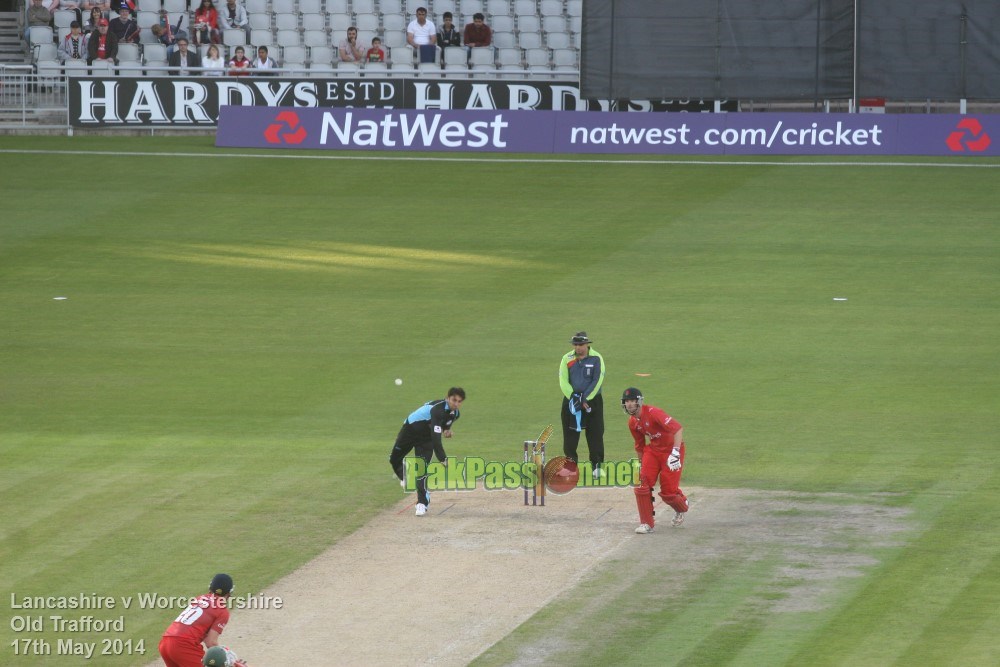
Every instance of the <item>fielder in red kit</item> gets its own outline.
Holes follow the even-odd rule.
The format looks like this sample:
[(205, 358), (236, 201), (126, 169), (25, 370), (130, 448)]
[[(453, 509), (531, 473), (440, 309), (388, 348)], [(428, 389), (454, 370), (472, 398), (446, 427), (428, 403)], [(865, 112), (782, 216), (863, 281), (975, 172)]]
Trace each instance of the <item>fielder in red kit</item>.
[(193, 599), (189, 605), (174, 621), (163, 634), (159, 647), (160, 654), (167, 667), (201, 667), (205, 649), (218, 645), (220, 636), (229, 620), (230, 615), (227, 601), (233, 589), (233, 579), (227, 574), (217, 574), (212, 580), (209, 592)]
[(660, 481), (659, 495), (675, 512), (672, 522), (672, 526), (680, 526), (689, 507), (687, 499), (679, 487), (681, 472), (685, 455), (682, 426), (660, 408), (644, 405), (641, 391), (633, 387), (624, 390), (621, 401), (624, 412), (629, 415), (629, 427), (635, 442), (635, 449), (641, 463), (639, 487), (634, 488), (640, 521), (640, 525), (635, 532), (641, 534), (652, 533), (654, 528), (653, 491), (658, 477)]

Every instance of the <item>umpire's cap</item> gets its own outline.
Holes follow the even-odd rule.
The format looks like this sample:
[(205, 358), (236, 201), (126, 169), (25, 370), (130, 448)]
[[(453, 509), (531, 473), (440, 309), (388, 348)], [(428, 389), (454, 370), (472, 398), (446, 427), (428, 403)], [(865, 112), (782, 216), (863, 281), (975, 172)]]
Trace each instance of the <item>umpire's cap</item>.
[(580, 331), (573, 336), (571, 340), (571, 344), (576, 345), (591, 344), (592, 340), (590, 339), (585, 331)]
[(202, 665), (206, 667), (226, 667), (227, 663), (227, 654), (224, 648), (220, 646), (213, 646), (206, 651), (202, 660)]
[(228, 574), (220, 573), (214, 576), (210, 585), (210, 592), (220, 596), (230, 594), (234, 586), (232, 577)]

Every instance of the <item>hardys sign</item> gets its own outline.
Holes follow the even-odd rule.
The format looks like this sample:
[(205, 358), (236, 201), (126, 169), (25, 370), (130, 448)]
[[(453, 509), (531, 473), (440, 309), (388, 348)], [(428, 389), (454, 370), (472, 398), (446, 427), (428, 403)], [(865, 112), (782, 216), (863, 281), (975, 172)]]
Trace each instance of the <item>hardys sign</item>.
[(222, 109), (215, 145), (222, 147), (289, 148), (348, 150), (556, 153), (719, 155), (932, 155), (1000, 156), (1000, 143), (992, 138), (1000, 135), (1000, 116), (833, 114), (778, 113), (770, 114), (674, 114), (584, 113), (565, 111), (342, 109), (243, 107), (227, 106)]
[[(136, 78), (118, 77), (73, 77), (69, 82), (71, 124), (78, 127), (215, 127), (221, 106), (317, 108), (339, 108), (521, 110), (548, 110), (605, 111), (618, 108), (617, 102), (581, 100), (578, 84), (534, 81), (490, 81), (391, 79), (302, 79), (263, 77)], [(694, 101), (635, 102), (622, 103), (630, 111), (712, 111), (713, 102)]]

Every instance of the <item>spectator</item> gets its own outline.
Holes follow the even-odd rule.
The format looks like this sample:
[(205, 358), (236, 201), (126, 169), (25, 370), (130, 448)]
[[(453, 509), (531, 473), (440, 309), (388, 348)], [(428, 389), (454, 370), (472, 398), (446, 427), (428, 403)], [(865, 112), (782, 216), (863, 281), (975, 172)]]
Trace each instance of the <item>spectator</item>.
[(453, 16), (451, 12), (445, 12), (442, 17), (442, 25), (437, 34), (437, 42), (442, 50), (450, 46), (461, 46), (461, 35), (453, 23)]
[(70, 32), (59, 46), (58, 53), (60, 61), (64, 63), (71, 61), (86, 61), (87, 57), (87, 39), (81, 29), (79, 21), (72, 21), (70, 27)]
[(338, 50), (340, 60), (344, 62), (360, 62), (364, 60), (367, 49), (367, 46), (357, 40), (358, 31), (355, 26), (348, 27), (346, 39), (340, 41)]
[[(251, 63), (251, 68), (255, 70), (270, 70), (277, 69), (277, 65), (274, 59), (269, 56), (268, 46), (260, 46), (258, 49), (258, 57)], [(257, 73), (260, 75), (272, 75), (262, 71)]]
[(464, 33), (464, 42), (466, 46), (470, 48), (491, 46), (492, 42), (492, 29), (484, 23), (484, 16), (481, 12), (473, 14), (473, 22), (465, 26)]
[(249, 21), (247, 12), (245, 8), (234, 0), (227, 0), (226, 6), (221, 12), (221, 29), (242, 29), (249, 37)]
[[(93, 10), (96, 9), (103, 15), (104, 15), (111, 10), (110, 0), (83, 0), (82, 8), (93, 16)], [(96, 30), (98, 24), (94, 23), (87, 30)]]
[(234, 57), (228, 62), (229, 74), (235, 76), (244, 76), (248, 75), (252, 64), (250, 60), (245, 55), (245, 50), (243, 46), (237, 46), (234, 51)]
[(49, 12), (53, 14), (60, 6), (60, 0), (43, 0), (42, 4)]
[(104, 17), (101, 8), (95, 5), (89, 9), (89, 17), (87, 21), (84, 25), (85, 32), (89, 34), (89, 33), (97, 30), (100, 19)]
[(136, 20), (131, 17), (131, 11), (127, 5), (123, 4), (118, 10), (120, 15), (110, 21), (109, 29), (116, 37), (119, 44), (124, 43), (138, 43), (139, 39), (139, 29)]
[(52, 14), (43, 4), (42, 0), (32, 0), (31, 5), (27, 11), (27, 22), (24, 37), (26, 42), (30, 43), (30, 27), (49, 27), (53, 19)]
[(157, 41), (167, 47), (167, 51), (168, 57), (176, 48), (176, 40), (182, 37), (187, 38), (187, 33), (179, 28), (184, 18), (183, 14), (180, 15), (177, 26), (169, 24), (169, 16), (167, 10), (160, 10), (159, 17), (159, 22), (151, 27), (152, 34), (156, 37)]
[(425, 7), (418, 7), (416, 11), (416, 18), (407, 26), (407, 43), (419, 53), (419, 63), (435, 63), (437, 34), (433, 23), (427, 20), (427, 11)]
[(380, 38), (376, 37), (372, 39), (372, 46), (368, 50), (365, 56), (365, 60), (368, 62), (385, 62), (386, 57), (384, 51), (381, 47), (381, 42)]
[(209, 46), (202, 65), (206, 69), (203, 74), (209, 76), (222, 76), (225, 72), (226, 63), (220, 54), (219, 46), (213, 44)]
[(194, 41), (196, 45), (211, 43), (217, 44), (221, 42), (219, 30), (218, 17), (218, 13), (212, 0), (201, 0), (201, 4), (194, 13)]
[(117, 64), (118, 41), (115, 35), (109, 31), (109, 22), (105, 17), (98, 20), (98, 28), (90, 34), (88, 41), (88, 51), (87, 64), (90, 65), (95, 61)]
[(82, 4), (80, 0), (60, 0), (59, 7), (64, 10), (71, 10), (75, 12), (77, 21), (83, 26)]
[(190, 68), (201, 68), (201, 59), (199, 55), (196, 51), (189, 50), (189, 43), (187, 37), (178, 37), (176, 40), (176, 50), (168, 55), (168, 65), (178, 69), (173, 69), (168, 72), (172, 75), (189, 75), (194, 74)]

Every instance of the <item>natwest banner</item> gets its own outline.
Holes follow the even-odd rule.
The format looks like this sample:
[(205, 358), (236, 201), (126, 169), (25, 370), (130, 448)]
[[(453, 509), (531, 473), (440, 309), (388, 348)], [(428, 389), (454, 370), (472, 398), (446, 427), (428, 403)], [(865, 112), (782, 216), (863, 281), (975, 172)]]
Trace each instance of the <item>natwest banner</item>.
[(558, 111), (509, 111), (277, 108), (226, 106), (221, 109), (216, 145), (222, 147), (297, 148), (340, 150), (473, 151), (536, 153), (670, 154), (687, 155), (944, 155), (1000, 156), (1000, 144), (991, 137), (1000, 135), (1000, 116), (828, 114), (647, 114)]

